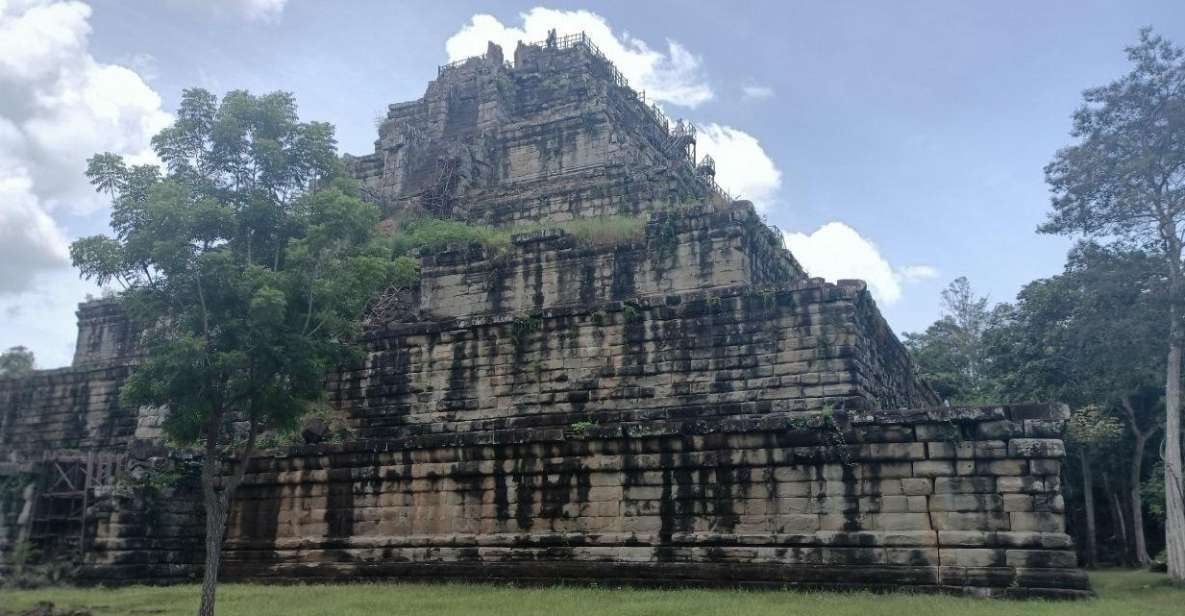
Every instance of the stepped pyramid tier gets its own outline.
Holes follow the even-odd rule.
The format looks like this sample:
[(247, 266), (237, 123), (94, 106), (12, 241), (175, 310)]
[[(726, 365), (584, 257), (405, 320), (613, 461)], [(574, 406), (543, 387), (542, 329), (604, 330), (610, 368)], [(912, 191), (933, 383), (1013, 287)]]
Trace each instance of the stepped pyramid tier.
[[(513, 237), (504, 245), (454, 245), (420, 253), (420, 282), (377, 297), (365, 323), (366, 362), (328, 376), (329, 399), (350, 431), (344, 442), (281, 447), (251, 460), (230, 519), (223, 574), (232, 579), (440, 578), (766, 586), (909, 588), (993, 596), (1080, 597), (1090, 593), (1065, 527), (1060, 481), (1064, 406), (1048, 404), (948, 408), (920, 378), (862, 282), (811, 279), (749, 203), (733, 199), (714, 183), (714, 161), (697, 156), (694, 127), (669, 120), (629, 86), (586, 36), (576, 35), (516, 47), (512, 65), (493, 44), (484, 56), (443, 66), (421, 100), (390, 106), (373, 154), (346, 158), (348, 167), (395, 228), (412, 217), (451, 218), (503, 228)], [(81, 539), (80, 580), (189, 580), (201, 564), (201, 509), (195, 487), (183, 480), (161, 492), (111, 489), (109, 478), (163, 465), (183, 476), (193, 461), (162, 446), (160, 409), (124, 409), (115, 393), (135, 362), (135, 332), (110, 301), (83, 305), (75, 367), (0, 381), (0, 448), (10, 452), (0, 474), (43, 474), (74, 459), (113, 470), (84, 491), (87, 513), (54, 526), (21, 523), (20, 508), (58, 498), (43, 480), (28, 494), (0, 496), (0, 554), (23, 537), (45, 543), (65, 534)], [(621, 226), (612, 233), (587, 232), (611, 220)]]
[(713, 166), (696, 166), (694, 126), (669, 120), (660, 109), (630, 88), (623, 77), (583, 34), (559, 38), (551, 45), (518, 45), (512, 67), (505, 62), (501, 48), (491, 43), (486, 55), (443, 66), (421, 100), (391, 105), (380, 125), (374, 154), (347, 158), (352, 171), (363, 183), (366, 193), (390, 211), (410, 208), (432, 214), (498, 224), (644, 212), (665, 204), (711, 201), (725, 206), (731, 199), (715, 184)]

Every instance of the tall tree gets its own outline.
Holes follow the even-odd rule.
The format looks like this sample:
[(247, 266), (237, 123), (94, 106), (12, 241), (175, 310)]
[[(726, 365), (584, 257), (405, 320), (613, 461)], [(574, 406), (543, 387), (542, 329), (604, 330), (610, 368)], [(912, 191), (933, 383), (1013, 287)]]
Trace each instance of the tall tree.
[(1181, 426), (1181, 367), (1185, 336), (1185, 271), (1181, 252), (1185, 239), (1185, 51), (1147, 30), (1141, 31), (1139, 44), (1125, 50), (1133, 66), (1130, 72), (1109, 85), (1085, 91), (1083, 105), (1074, 113), (1072, 135), (1077, 142), (1059, 151), (1044, 171), (1053, 195), (1051, 216), (1039, 229), (1048, 233), (1075, 234), (1136, 242), (1158, 252), (1168, 271), (1169, 312), (1165, 377), (1166, 437), (1165, 457), (1166, 517), (1166, 548), (1170, 579), (1185, 585), (1185, 475), (1182, 471)]
[(0, 354), (0, 376), (20, 376), (31, 372), (35, 366), (35, 360), (34, 353), (30, 350), (23, 346), (18, 345), (10, 348)]
[(904, 333), (905, 344), (917, 364), (922, 375), (945, 400), (956, 403), (969, 403), (981, 401), (988, 397), (990, 388), (983, 369), (982, 337), (993, 317), (988, 309), (988, 297), (977, 296), (966, 277), (958, 277), (942, 293), (942, 317), (921, 333)]
[(92, 158), (88, 171), (97, 190), (114, 195), (111, 225), (115, 235), (80, 238), (70, 250), (83, 275), (102, 283), (117, 279), (125, 288), (121, 298), (129, 313), (148, 330), (146, 355), (120, 392), (127, 404), (165, 406), (170, 410), (164, 428), (177, 441), (200, 444), (204, 452), (201, 480), (206, 517), (206, 549), (200, 615), (213, 615), (222, 542), (234, 492), (242, 481), (261, 430), (291, 424), (308, 401), (320, 398), (325, 371), (357, 356), (358, 323), (367, 301), (388, 284), (393, 272), (389, 251), (376, 238), (378, 210), (358, 198), (356, 186), (340, 177), (332, 128), (327, 124), (299, 122), (293, 97), (283, 92), (258, 97), (242, 91), (229, 92), (220, 102), (206, 90), (185, 90), (175, 123), (153, 138), (154, 149), (166, 167), (127, 167), (118, 157), (107, 154)]

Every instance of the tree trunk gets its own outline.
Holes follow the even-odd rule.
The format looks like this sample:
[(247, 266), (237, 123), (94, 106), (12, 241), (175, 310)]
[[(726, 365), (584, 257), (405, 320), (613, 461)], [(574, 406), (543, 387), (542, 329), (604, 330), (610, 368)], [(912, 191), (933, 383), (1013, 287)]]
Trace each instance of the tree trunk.
[(1177, 316), (1174, 311), (1166, 380), (1166, 439), (1165, 462), (1166, 524), (1166, 547), (1169, 579), (1178, 584), (1185, 585), (1185, 500), (1182, 467), (1180, 407), (1181, 389), (1180, 383), (1181, 373), (1182, 344)]
[(1148, 553), (1143, 520), (1142, 497), (1142, 465), (1146, 451), (1147, 442), (1161, 428), (1156, 425), (1147, 430), (1141, 428), (1134, 407), (1129, 398), (1125, 397), (1121, 399), (1121, 405), (1127, 417), (1131, 430), (1135, 437), (1133, 456), (1129, 478), (1129, 504), (1132, 521), (1134, 556), (1138, 564), (1147, 565), (1152, 561)]
[(1082, 469), (1083, 489), (1083, 498), (1085, 503), (1086, 517), (1086, 541), (1087, 545), (1085, 563), (1088, 568), (1093, 568), (1097, 563), (1097, 548), (1095, 514), (1093, 495), (1093, 480), (1091, 469), (1085, 449), (1079, 447), (1079, 457)]
[(206, 528), (204, 573), (201, 590), (201, 601), (197, 616), (214, 616), (215, 610), (216, 589), (221, 557), (222, 544), (224, 536), (227, 516), (227, 508), (222, 505), (220, 496), (216, 495), (212, 503), (208, 498), (206, 504)]
[(234, 493), (242, 482), (254, 451), (258, 430), (257, 421), (254, 416), (250, 417), (248, 440), (236, 463), (234, 471), (228, 476), (223, 476), (224, 467), (221, 454), (218, 449), (218, 432), (224, 412), (212, 413), (207, 428), (207, 440), (202, 469), (202, 481), (206, 519), (206, 530), (205, 547), (206, 555), (198, 616), (214, 616), (217, 583), (220, 566), (222, 545)]
[(1118, 493), (1112, 489), (1109, 473), (1104, 471), (1103, 476), (1104, 489), (1107, 494), (1116, 538), (1120, 546), (1121, 561), (1125, 564), (1130, 564), (1130, 557), (1131, 547), (1129, 539), (1127, 525)]
[(1148, 435), (1137, 430), (1135, 446), (1129, 479), (1129, 504), (1132, 521), (1134, 555), (1138, 564), (1143, 565), (1149, 564), (1151, 560), (1147, 547), (1144, 531), (1142, 501), (1142, 490), (1141, 486), (1142, 464)]
[(1166, 509), (1165, 531), (1166, 535), (1167, 569), (1170, 580), (1178, 584), (1185, 585), (1185, 499), (1183, 483), (1181, 440), (1181, 374), (1182, 346), (1185, 342), (1185, 337), (1181, 321), (1181, 296), (1185, 286), (1181, 269), (1181, 250), (1178, 243), (1174, 242), (1170, 244), (1170, 298), (1169, 307), (1170, 315), (1169, 349), (1167, 358), (1165, 399), (1166, 417), (1165, 481)]

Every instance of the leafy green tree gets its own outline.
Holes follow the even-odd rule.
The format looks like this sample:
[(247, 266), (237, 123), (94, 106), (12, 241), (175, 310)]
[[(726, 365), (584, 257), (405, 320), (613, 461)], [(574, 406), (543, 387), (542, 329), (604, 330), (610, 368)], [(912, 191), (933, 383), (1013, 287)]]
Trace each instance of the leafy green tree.
[(378, 210), (358, 197), (357, 187), (340, 176), (332, 129), (328, 124), (299, 122), (293, 97), (281, 92), (258, 96), (236, 90), (220, 100), (202, 89), (185, 90), (175, 122), (153, 139), (153, 146), (166, 168), (127, 167), (119, 157), (107, 153), (91, 159), (88, 173), (97, 190), (113, 195), (112, 235), (80, 238), (70, 250), (83, 275), (102, 284), (115, 279), (123, 285), (122, 303), (148, 331), (146, 356), (120, 392), (127, 405), (167, 406), (166, 432), (178, 442), (199, 444), (203, 448), (202, 485), (206, 515), (206, 559), (199, 615), (213, 615), (222, 542), (233, 495), (242, 481), (261, 430), (290, 427), (308, 402), (321, 398), (324, 373), (359, 356), (359, 322), (368, 301), (390, 282), (395, 273), (388, 247), (377, 239)]
[(986, 380), (983, 362), (982, 337), (992, 319), (992, 313), (988, 309), (988, 297), (977, 296), (966, 278), (958, 277), (942, 293), (942, 317), (921, 333), (904, 333), (905, 343), (922, 375), (943, 399), (955, 403), (968, 403), (981, 402), (990, 396), (990, 383)]
[(1127, 431), (1122, 447), (1114, 443), (1091, 450), (1095, 457), (1121, 458), (1128, 464), (1127, 499), (1132, 526), (1132, 552), (1141, 563), (1149, 560), (1143, 527), (1142, 476), (1148, 441), (1157, 433), (1164, 417), (1157, 382), (1164, 369), (1163, 356), (1149, 351), (1161, 344), (1167, 329), (1164, 263), (1142, 251), (1082, 242), (1071, 251), (1063, 274), (1032, 282), (1022, 289), (1015, 304), (999, 307), (1000, 320), (984, 335), (986, 367), (1004, 400), (1058, 399), (1078, 408), (1089, 406), (1102, 408), (1125, 419)]
[(1072, 135), (1077, 142), (1059, 151), (1044, 171), (1053, 196), (1049, 220), (1039, 228), (1043, 232), (1126, 240), (1146, 247), (1161, 256), (1168, 273), (1169, 311), (1165, 375), (1166, 441), (1165, 453), (1166, 511), (1166, 549), (1170, 579), (1185, 585), (1185, 478), (1182, 473), (1181, 388), (1182, 353), (1185, 348), (1185, 273), (1182, 250), (1185, 239), (1185, 51), (1147, 30), (1141, 31), (1139, 44), (1126, 49), (1133, 69), (1113, 83), (1084, 92), (1084, 104), (1074, 114)]
[(10, 348), (2, 353), (0, 353), (0, 376), (20, 376), (31, 372), (35, 366), (35, 360), (34, 353), (30, 350), (23, 346), (18, 345)]

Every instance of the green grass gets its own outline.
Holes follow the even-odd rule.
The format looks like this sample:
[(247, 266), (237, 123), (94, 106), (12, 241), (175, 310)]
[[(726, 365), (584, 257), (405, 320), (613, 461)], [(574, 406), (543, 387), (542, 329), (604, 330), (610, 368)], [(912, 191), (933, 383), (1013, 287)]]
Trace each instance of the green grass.
[[(313, 615), (353, 616), (389, 614), (424, 616), (479, 614), (486, 616), (578, 616), (596, 614), (643, 616), (745, 615), (816, 616), (873, 616), (881, 614), (916, 616), (1039, 615), (1108, 616), (1185, 614), (1185, 590), (1167, 586), (1165, 575), (1118, 570), (1091, 574), (1099, 598), (1074, 602), (983, 600), (932, 595), (724, 590), (643, 590), (575, 587), (517, 588), (502, 585), (422, 584), (373, 584), (281, 586), (226, 584), (219, 589), (219, 612), (222, 616)], [(0, 609), (21, 610), (41, 601), (52, 601), (60, 608), (89, 608), (96, 614), (137, 614), (188, 615), (196, 612), (198, 589), (194, 585), (164, 587), (129, 587), (111, 590), (63, 588), (0, 592)]]

